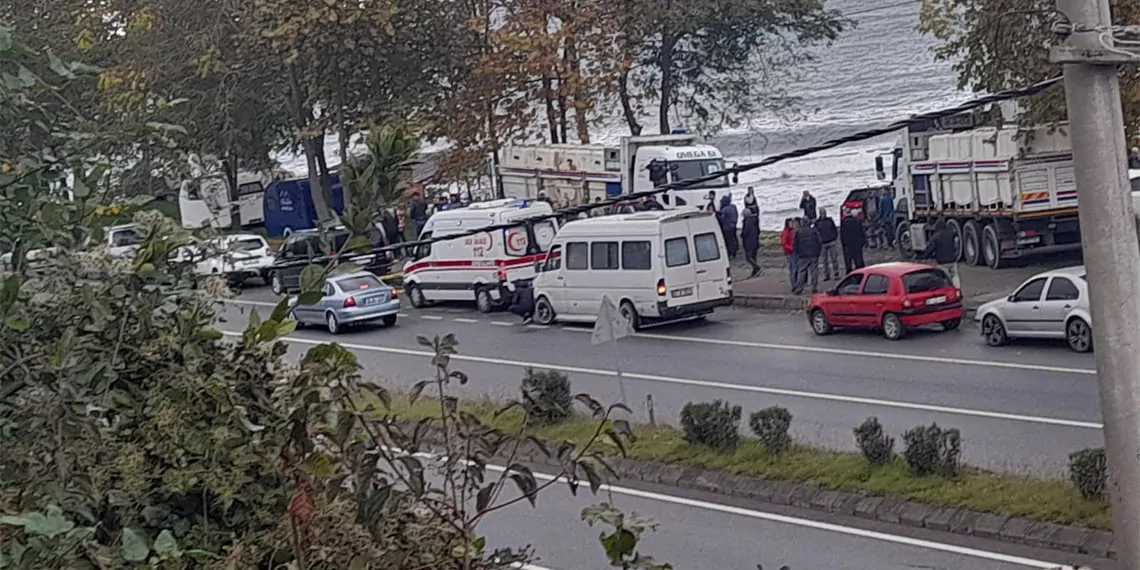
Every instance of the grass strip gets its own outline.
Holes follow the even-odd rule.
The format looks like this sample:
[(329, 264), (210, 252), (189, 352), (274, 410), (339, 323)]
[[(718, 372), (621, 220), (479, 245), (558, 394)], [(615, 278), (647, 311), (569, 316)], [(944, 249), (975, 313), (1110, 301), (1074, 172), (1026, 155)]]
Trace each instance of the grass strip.
[[(1027, 518), (1039, 521), (1107, 529), (1111, 528), (1111, 513), (1107, 501), (1090, 501), (1083, 498), (1073, 485), (1066, 481), (1036, 479), (1031, 477), (1005, 474), (964, 466), (958, 479), (912, 477), (904, 460), (900, 457), (887, 466), (873, 467), (858, 453), (833, 452), (804, 446), (796, 446), (782, 453), (770, 453), (755, 439), (744, 437), (736, 451), (725, 453), (686, 443), (681, 431), (671, 427), (635, 425), (636, 441), (626, 450), (630, 458), (715, 469), (734, 474), (807, 483), (827, 489), (895, 497), (939, 507), (951, 507)], [(554, 425), (529, 427), (527, 433), (549, 441), (585, 442), (594, 434), (597, 422), (585, 417), (576, 416), (565, 422)], [(494, 412), (501, 405), (487, 400), (460, 403), (461, 409), (471, 413), (489, 426), (516, 433), (524, 417), (516, 408), (495, 419)], [(393, 395), (392, 414), (412, 420), (440, 416), (438, 400), (423, 398), (412, 404), (405, 395)], [(617, 455), (617, 448), (607, 443), (601, 443), (609, 454)]]

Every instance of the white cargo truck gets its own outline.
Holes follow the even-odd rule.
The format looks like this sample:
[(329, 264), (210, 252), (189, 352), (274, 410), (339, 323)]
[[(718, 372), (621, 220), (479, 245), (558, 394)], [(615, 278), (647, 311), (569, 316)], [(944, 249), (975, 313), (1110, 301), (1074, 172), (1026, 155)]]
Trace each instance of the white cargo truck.
[[(1011, 259), (1080, 248), (1077, 194), (1071, 147), (1064, 125), (1057, 129), (1041, 128), (1026, 129), (1013, 126), (969, 128), (970, 118), (950, 117), (959, 121), (932, 122), (910, 129), (894, 151), (890, 176), (896, 199), (894, 226), (897, 246), (905, 258), (923, 252), (935, 221), (944, 218), (956, 237), (959, 258), (970, 264), (998, 268)], [(875, 161), (880, 178), (887, 178), (882, 159)]]
[[(621, 139), (620, 146), (565, 144), (535, 145), (519, 145), (503, 148), (498, 171), (505, 195), (532, 199), (542, 192), (557, 205), (563, 202), (579, 204), (652, 189), (663, 184), (701, 177), (726, 170), (722, 152), (714, 146), (699, 143), (699, 135), (676, 132), (668, 135), (628, 136)], [(667, 192), (659, 199), (667, 206), (704, 206), (710, 191), (715, 192), (718, 203), (721, 196), (730, 195), (730, 182), (727, 175), (681, 190)], [(663, 176), (653, 179), (650, 166), (653, 162)]]

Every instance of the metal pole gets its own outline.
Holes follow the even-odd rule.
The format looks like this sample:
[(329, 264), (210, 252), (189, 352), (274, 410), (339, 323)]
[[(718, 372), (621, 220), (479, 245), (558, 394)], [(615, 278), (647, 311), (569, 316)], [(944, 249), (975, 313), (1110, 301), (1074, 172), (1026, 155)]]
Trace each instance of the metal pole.
[(1096, 364), (1098, 374), (1115, 534), (1122, 568), (1140, 570), (1140, 295), (1136, 294), (1140, 276), (1140, 258), (1127, 169), (1127, 155), (1117, 68), (1100, 41), (1112, 42), (1111, 34), (1102, 35), (1111, 25), (1109, 0), (1057, 0), (1057, 7), (1074, 27), (1068, 42), (1069, 56), (1053, 58), (1064, 63), (1065, 86), (1079, 200), (1081, 228), (1091, 301)]
[(626, 393), (624, 385), (623, 376), (621, 368), (621, 359), (620, 352), (618, 349), (618, 339), (614, 338), (611, 342), (613, 349), (613, 353), (620, 394), (620, 403), (627, 405)]

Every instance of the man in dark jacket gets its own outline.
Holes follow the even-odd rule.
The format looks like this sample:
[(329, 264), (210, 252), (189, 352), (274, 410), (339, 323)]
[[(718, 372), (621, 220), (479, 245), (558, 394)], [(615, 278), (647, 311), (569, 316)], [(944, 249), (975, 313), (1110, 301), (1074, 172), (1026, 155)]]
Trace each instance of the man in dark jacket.
[(839, 270), (839, 253), (840, 247), (838, 242), (839, 234), (834, 222), (828, 215), (826, 209), (820, 209), (819, 213), (820, 218), (814, 223), (822, 244), (822, 250), (820, 260), (824, 281), (831, 281), (833, 273), (838, 280), (842, 275)]
[(804, 212), (804, 216), (810, 221), (808, 222), (814, 221), (817, 217), (817, 203), (815, 198), (809, 193), (811, 192), (804, 190), (800, 204), (800, 209)]
[(862, 221), (853, 215), (849, 215), (842, 220), (840, 227), (840, 236), (844, 257), (845, 268), (848, 272), (865, 266), (863, 251), (865, 236)]
[(721, 228), (727, 251), (728, 257), (730, 261), (734, 259), (739, 249), (739, 243), (737, 237), (738, 211), (735, 205), (731, 201), (731, 197), (727, 195), (721, 198), (719, 211), (716, 212), (716, 217)]
[(412, 220), (415, 233), (412, 239), (417, 241), (424, 227), (429, 217), (428, 212), (428, 205), (419, 192), (414, 192), (410, 200), (408, 217)]
[(958, 254), (954, 233), (944, 219), (938, 219), (935, 223), (934, 232), (926, 247), (923, 257), (927, 259), (933, 259), (941, 269), (945, 271), (955, 286), (960, 288), (960, 281), (957, 268)]
[(759, 216), (752, 213), (751, 210), (746, 209), (744, 214), (741, 235), (741, 240), (747, 263), (753, 268), (750, 277), (754, 277), (760, 273), (761, 269), (757, 262), (760, 234)]
[(793, 245), (799, 271), (793, 293), (798, 294), (802, 293), (806, 285), (810, 282), (813, 295), (818, 292), (818, 261), (823, 247), (818, 233), (809, 220), (805, 218), (797, 230), (793, 239)]

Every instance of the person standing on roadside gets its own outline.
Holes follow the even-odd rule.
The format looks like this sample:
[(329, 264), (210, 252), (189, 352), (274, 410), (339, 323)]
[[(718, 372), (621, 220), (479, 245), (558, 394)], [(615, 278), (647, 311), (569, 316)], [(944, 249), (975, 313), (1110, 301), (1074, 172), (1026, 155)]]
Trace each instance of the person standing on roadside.
[(734, 260), (739, 249), (739, 243), (737, 237), (737, 229), (739, 218), (738, 210), (734, 204), (732, 204), (730, 196), (726, 195), (721, 198), (720, 205), (720, 209), (716, 214), (725, 242), (729, 260)]
[(410, 241), (417, 241), (428, 219), (428, 204), (418, 191), (413, 193), (409, 205), (409, 217), (412, 222), (412, 227), (415, 232)]
[(788, 270), (789, 280), (789, 286), (794, 289), (798, 274), (798, 270), (797, 259), (794, 250), (794, 236), (797, 223), (795, 219), (788, 217), (785, 221), (785, 225), (780, 235), (781, 245), (784, 252)]
[(760, 237), (759, 215), (755, 213), (746, 206), (743, 218), (743, 224), (741, 234), (741, 240), (744, 252), (745, 259), (752, 268), (750, 277), (754, 277), (760, 273), (761, 269), (757, 262), (757, 256), (760, 245), (759, 243)]
[(820, 261), (824, 281), (831, 281), (833, 273), (836, 280), (843, 276), (839, 270), (839, 256), (840, 246), (838, 241), (839, 235), (838, 230), (834, 222), (827, 214), (826, 209), (820, 209), (819, 218), (815, 223), (815, 227), (819, 235), (822, 246)]
[(863, 248), (865, 244), (865, 238), (863, 224), (856, 216), (850, 214), (841, 220), (840, 235), (844, 257), (844, 261), (847, 272), (864, 267)]
[(885, 236), (888, 246), (894, 247), (895, 230), (894, 225), (894, 197), (889, 188), (884, 188), (879, 199), (879, 206), (878, 210), (880, 218), (884, 226)]
[(749, 187), (744, 198), (744, 203), (745, 214), (746, 218), (750, 214), (759, 217), (760, 215), (760, 210), (756, 196), (754, 187)]
[(819, 235), (809, 219), (804, 218), (795, 232), (793, 243), (794, 252), (797, 258), (798, 273), (793, 293), (799, 295), (810, 282), (812, 294), (818, 293), (818, 269), (819, 257), (822, 251), (822, 243)]
[(813, 222), (817, 217), (817, 206), (816, 199), (809, 193), (811, 192), (804, 190), (799, 207), (803, 212), (805, 217), (809, 222)]
[(706, 197), (706, 205), (705, 210), (711, 212), (715, 212), (717, 208), (716, 207), (716, 195), (715, 191), (710, 190)]
[(927, 259), (932, 259), (937, 263), (938, 267), (947, 273), (955, 287), (961, 288), (957, 265), (958, 257), (954, 233), (944, 219), (940, 218), (935, 223), (934, 232), (926, 247), (923, 257)]

